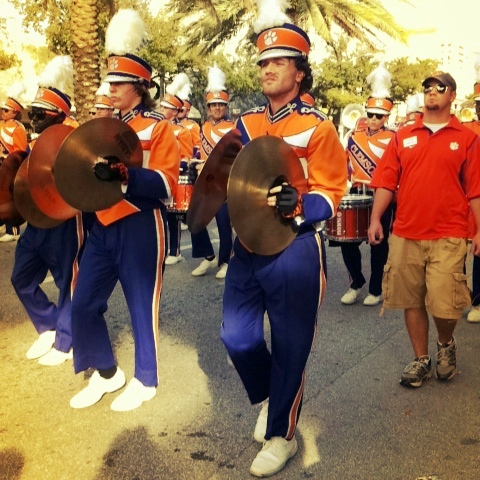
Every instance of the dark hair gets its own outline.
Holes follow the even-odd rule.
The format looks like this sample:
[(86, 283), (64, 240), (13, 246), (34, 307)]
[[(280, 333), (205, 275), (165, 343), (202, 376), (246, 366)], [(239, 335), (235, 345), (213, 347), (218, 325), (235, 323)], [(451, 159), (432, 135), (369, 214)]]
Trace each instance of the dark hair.
[(141, 97), (141, 102), (145, 105), (150, 109), (154, 109), (156, 107), (156, 103), (151, 97), (148, 88), (144, 83), (134, 82), (133, 85), (136, 94), (140, 97)]
[(294, 58), (295, 62), (295, 66), (297, 70), (304, 72), (305, 75), (300, 84), (299, 93), (300, 95), (306, 93), (310, 91), (313, 85), (313, 78), (312, 69), (309, 63), (308, 57), (302, 55)]

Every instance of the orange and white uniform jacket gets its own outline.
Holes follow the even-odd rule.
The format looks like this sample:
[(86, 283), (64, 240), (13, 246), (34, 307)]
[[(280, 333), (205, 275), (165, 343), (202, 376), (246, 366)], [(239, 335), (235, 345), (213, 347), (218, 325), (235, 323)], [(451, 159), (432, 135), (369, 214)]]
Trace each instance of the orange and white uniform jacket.
[(20, 122), (14, 119), (10, 119), (0, 123), (0, 141), (1, 153), (7, 155), (15, 151), (27, 151), (27, 134), (24, 125)]
[(193, 157), (193, 146), (192, 137), (190, 131), (184, 126), (179, 122), (174, 121), (172, 124), (173, 131), (178, 143), (179, 148), (180, 152), (180, 156), (181, 160), (185, 160), (190, 161)]
[(179, 123), (189, 130), (192, 138), (193, 148), (193, 156), (195, 157), (200, 150), (200, 146), (201, 142), (200, 137), (200, 127), (198, 123), (193, 120), (187, 119), (189, 118), (185, 118)]
[(346, 191), (347, 183), (347, 165), (345, 161), (345, 153), (333, 124), (323, 113), (305, 104), (297, 97), (282, 108), (275, 115), (271, 114), (268, 104), (253, 108), (241, 115), (237, 122), (236, 126), (242, 134), (242, 141), (244, 145), (254, 138), (266, 135), (271, 135), (281, 138), (294, 149), (303, 167), (308, 184), (308, 193), (302, 195), (303, 207), (303, 224), (310, 224), (314, 225), (333, 216)]
[(357, 183), (370, 184), (372, 176), (390, 141), (394, 135), (393, 131), (387, 129), (383, 129), (371, 135), (368, 130), (364, 131), (354, 132), (348, 139), (346, 150), (351, 170), (351, 177), (352, 183)]
[(200, 132), (201, 145), (200, 150), (200, 159), (205, 160), (207, 159), (214, 148), (222, 137), (232, 129), (235, 125), (233, 121), (225, 118), (215, 122), (208, 120), (202, 125)]
[(97, 212), (99, 222), (106, 226), (123, 218), (143, 210), (152, 210), (158, 208), (163, 208), (170, 203), (178, 182), (180, 159), (178, 144), (171, 124), (159, 113), (148, 109), (141, 104), (120, 119), (125, 122), (136, 132), (141, 142), (143, 153), (143, 166), (136, 168), (128, 167), (128, 183), (125, 193), (124, 199), (108, 209)]

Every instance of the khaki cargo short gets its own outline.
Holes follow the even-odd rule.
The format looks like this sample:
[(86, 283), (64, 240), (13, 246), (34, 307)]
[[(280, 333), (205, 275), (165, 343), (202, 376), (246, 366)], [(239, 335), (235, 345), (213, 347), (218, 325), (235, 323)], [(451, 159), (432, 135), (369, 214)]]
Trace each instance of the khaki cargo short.
[(458, 238), (445, 238), (433, 240), (409, 240), (392, 234), (389, 239), (389, 255), (384, 270), (382, 287), (384, 299), (384, 307), (390, 309), (420, 308), (425, 306), (428, 312), (432, 315), (439, 318), (457, 320), (462, 316), (464, 308), (471, 304), (470, 294), (464, 269), (468, 249), (466, 239)]

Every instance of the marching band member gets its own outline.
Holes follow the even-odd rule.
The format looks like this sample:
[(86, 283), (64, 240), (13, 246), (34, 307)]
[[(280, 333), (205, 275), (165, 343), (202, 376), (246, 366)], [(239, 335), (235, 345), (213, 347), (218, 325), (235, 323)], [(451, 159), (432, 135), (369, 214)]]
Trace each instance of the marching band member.
[[(312, 72), (308, 59), (310, 40), (305, 32), (289, 22), (289, 18), (282, 12), (273, 12), (267, 1), (269, 8), (260, 9), (260, 18), (255, 25), (258, 36), (260, 79), (264, 95), (268, 98), (268, 103), (251, 109), (239, 117), (236, 127), (240, 130), (244, 144), (260, 136), (271, 135), (279, 137), (291, 145), (303, 164), (308, 182), (308, 193), (300, 196), (295, 186), (285, 183), (269, 190), (268, 205), (277, 210), (284, 218), (296, 223), (299, 229), (298, 235), (286, 249), (276, 255), (258, 255), (247, 250), (237, 236), (225, 281), (221, 338), (253, 404), (263, 403), (253, 437), (264, 445), (251, 465), (250, 473), (259, 477), (266, 477), (281, 471), (298, 450), (295, 432), (301, 409), (305, 382), (305, 367), (315, 335), (318, 311), (326, 288), (325, 251), (320, 223), (334, 215), (346, 189), (347, 171), (344, 152), (333, 124), (321, 112), (304, 104), (298, 97), (312, 86)], [(264, 315), (266, 311), (270, 323), (272, 344), (269, 352), (264, 336)]]
[(110, 84), (110, 96), (121, 120), (127, 123), (136, 131), (143, 149), (143, 167), (127, 168), (124, 164), (100, 159), (93, 167), (94, 173), (101, 181), (119, 181), (125, 198), (106, 210), (96, 212), (97, 218), (87, 241), (72, 302), (74, 367), (76, 373), (92, 368), (96, 369), (86, 386), (70, 400), (72, 408), (84, 408), (97, 403), (104, 395), (123, 388), (126, 381), (123, 371), (117, 367), (104, 315), (108, 308), (108, 300), (118, 281), (121, 283), (131, 317), (135, 349), (135, 366), (134, 377), (123, 392), (111, 404), (112, 410), (125, 411), (134, 409), (155, 396), (158, 383), (158, 339), (159, 308), (162, 286), (166, 244), (166, 208), (177, 186), (179, 171), (179, 150), (171, 124), (160, 113), (153, 111), (155, 104), (148, 93), (153, 69), (146, 61), (130, 52), (136, 50), (143, 37), (145, 25), (135, 10), (120, 10), (112, 19), (106, 32), (107, 74), (105, 81)]
[[(9, 96), (1, 105), (3, 123), (0, 123), (0, 147), (2, 150), (0, 154), (3, 158), (15, 151), (27, 151), (27, 136), (25, 128), (21, 122), (22, 114), (25, 108), (13, 96)], [(12, 226), (8, 221), (4, 224), (0, 220), (0, 242), (4, 242), (17, 241), (20, 233), (20, 228), (17, 226)]]
[[(476, 255), (473, 256), (472, 277), (472, 305), (467, 317), (467, 321), (473, 323), (480, 323), (480, 258)], [(477, 119), (472, 121), (463, 123), (463, 125), (472, 130), (478, 135), (480, 135), (480, 55), (478, 55), (475, 63), (475, 67), (477, 75), (476, 82), (474, 86), (474, 94), (475, 108)], [(474, 223), (473, 217), (470, 220), (473, 225)]]
[(114, 108), (112, 100), (109, 95), (109, 84), (103, 81), (96, 93), (94, 107), (95, 111), (94, 118), (109, 117), (113, 117), (114, 112)]
[[(18, 241), (15, 252), (15, 260), (11, 280), (14, 289), (27, 312), (39, 336), (27, 352), (27, 359), (38, 359), (39, 364), (53, 366), (72, 358), (72, 337), (71, 300), (78, 272), (79, 257), (85, 236), (85, 228), (81, 213), (53, 228), (38, 228), (27, 222), (27, 226)], [(39, 88), (32, 104), (29, 116), (34, 132), (40, 135), (50, 126), (64, 123), (69, 115), (71, 107), (70, 97), (64, 92), (73, 87), (73, 70), (71, 59), (66, 56), (58, 56), (51, 61), (39, 77)], [(40, 286), (46, 276), (49, 270), (59, 290), (57, 303), (51, 302)]]
[(183, 102), (183, 108), (178, 112), (177, 118), (180, 122), (181, 125), (185, 127), (190, 131), (192, 139), (193, 145), (193, 158), (199, 158), (200, 154), (200, 128), (199, 124), (195, 121), (188, 118), (192, 105), (188, 98), (182, 98)]
[[(189, 94), (191, 86), (188, 77), (184, 72), (176, 75), (172, 83), (166, 87), (166, 93), (160, 103), (160, 111), (167, 120), (171, 122), (175, 136), (178, 142), (181, 160), (180, 165), (180, 173), (184, 175), (188, 174), (188, 169), (190, 161), (193, 157), (193, 145), (192, 136), (189, 129), (183, 126), (177, 117), (183, 106), (183, 101), (181, 97)], [(181, 222), (178, 217), (179, 213), (167, 210), (167, 215), (169, 234), (169, 254), (165, 261), (165, 265), (174, 265), (183, 260), (180, 252), (181, 234)]]
[[(215, 65), (209, 69), (206, 101), (209, 119), (202, 124), (200, 134), (201, 141), (200, 152), (200, 160), (205, 161), (221, 138), (233, 128), (234, 122), (228, 118), (227, 114), (230, 97), (225, 85), (225, 74)], [(218, 230), (220, 245), (218, 262), (216, 262), (215, 254), (207, 228), (191, 236), (192, 240), (192, 258), (203, 258), (202, 262), (192, 271), (192, 276), (202, 276), (217, 265), (219, 269), (215, 277), (221, 279), (225, 278), (233, 246), (233, 233), (226, 203), (224, 203), (215, 216)]]
[[(385, 126), (393, 105), (389, 91), (391, 80), (390, 73), (382, 66), (378, 66), (367, 78), (367, 82), (372, 85), (372, 92), (366, 103), (367, 125), (366, 130), (352, 132), (347, 141), (346, 153), (351, 169), (351, 178), (353, 186), (351, 193), (361, 193), (363, 189), (362, 185), (369, 185), (374, 171), (394, 133)], [(367, 306), (375, 306), (382, 302), (382, 280), (383, 270), (388, 254), (388, 233), (392, 219), (393, 207), (389, 206), (382, 219), (386, 238), (378, 245), (370, 247), (370, 263), (371, 271), (368, 294), (362, 303)], [(360, 248), (361, 241), (356, 242), (339, 242), (344, 262), (349, 274), (351, 281), (348, 291), (341, 297), (341, 304), (348, 305), (355, 303), (366, 281), (362, 271), (362, 260)]]
[(398, 128), (401, 128), (405, 126), (413, 124), (417, 118), (421, 116), (423, 109), (423, 94), (419, 93), (416, 93), (407, 98), (406, 107), (406, 116), (404, 121), (398, 125)]

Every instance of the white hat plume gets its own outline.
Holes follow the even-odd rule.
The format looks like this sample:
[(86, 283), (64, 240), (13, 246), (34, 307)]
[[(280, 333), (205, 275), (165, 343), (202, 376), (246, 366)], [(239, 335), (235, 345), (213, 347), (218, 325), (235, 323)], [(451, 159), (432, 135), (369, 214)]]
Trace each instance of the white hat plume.
[(367, 77), (367, 83), (371, 85), (371, 96), (377, 98), (385, 98), (390, 97), (391, 75), (385, 68), (381, 63), (380, 65), (371, 72)]
[(127, 53), (135, 53), (140, 46), (145, 36), (146, 29), (143, 21), (138, 12), (132, 9), (120, 9), (112, 18), (107, 28), (105, 35), (105, 50), (107, 54), (123, 55)]
[(65, 55), (54, 57), (46, 66), (38, 78), (38, 85), (41, 87), (51, 87), (60, 90), (62, 93), (72, 97), (74, 89), (74, 69), (70, 56)]
[(218, 92), (226, 89), (226, 77), (223, 71), (218, 67), (216, 63), (214, 63), (214, 66), (209, 68), (208, 77), (208, 84), (206, 90), (208, 92)]
[(184, 73), (180, 73), (176, 75), (175, 76), (171, 84), (166, 87), (166, 92), (172, 95), (180, 97), (179, 92), (183, 89), (189, 84), (189, 80), (188, 76)]
[(254, 24), (254, 30), (257, 34), (265, 30), (273, 27), (280, 26), (286, 23), (291, 23), (291, 19), (287, 16), (285, 12), (290, 6), (290, 0), (258, 0), (258, 17)]

